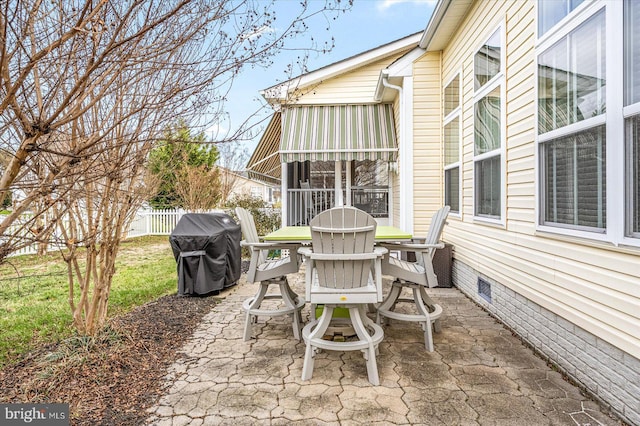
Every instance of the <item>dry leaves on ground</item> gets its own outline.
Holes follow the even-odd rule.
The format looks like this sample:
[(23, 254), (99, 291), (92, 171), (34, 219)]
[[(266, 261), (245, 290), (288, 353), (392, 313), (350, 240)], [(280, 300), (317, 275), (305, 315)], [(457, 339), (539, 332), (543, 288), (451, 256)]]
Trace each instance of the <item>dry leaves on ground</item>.
[(71, 425), (127, 425), (142, 424), (148, 415), (146, 411), (162, 393), (163, 379), (168, 367), (180, 356), (177, 352), (199, 324), (202, 317), (208, 313), (220, 299), (213, 297), (185, 297), (171, 295), (142, 306), (125, 315), (111, 321), (108, 328), (95, 339), (75, 337), (56, 344), (40, 348), (27, 356), (19, 363), (7, 366), (0, 373), (0, 403), (70, 403)]

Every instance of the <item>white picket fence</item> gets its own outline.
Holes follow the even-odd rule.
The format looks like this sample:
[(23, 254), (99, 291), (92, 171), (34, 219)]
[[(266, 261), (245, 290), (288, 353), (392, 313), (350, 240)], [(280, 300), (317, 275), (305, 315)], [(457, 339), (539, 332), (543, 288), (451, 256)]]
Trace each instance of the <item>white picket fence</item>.
[[(190, 212), (180, 209), (169, 209), (165, 210), (141, 210), (137, 212), (127, 231), (125, 238), (131, 238), (152, 235), (170, 235), (178, 222), (183, 215)], [(10, 256), (15, 256), (31, 254), (38, 254), (38, 245), (35, 243), (12, 253)], [(46, 251), (56, 251), (65, 247), (61, 244), (49, 243)], [(220, 213), (225, 212), (222, 210), (210, 210), (209, 213)], [(8, 232), (11, 233), (11, 227)]]
[[(165, 210), (142, 210), (137, 213), (129, 228), (126, 238), (138, 237), (148, 235), (170, 235), (180, 219), (183, 215), (190, 212), (180, 209), (169, 209)], [(228, 213), (223, 210), (216, 209), (200, 213)]]

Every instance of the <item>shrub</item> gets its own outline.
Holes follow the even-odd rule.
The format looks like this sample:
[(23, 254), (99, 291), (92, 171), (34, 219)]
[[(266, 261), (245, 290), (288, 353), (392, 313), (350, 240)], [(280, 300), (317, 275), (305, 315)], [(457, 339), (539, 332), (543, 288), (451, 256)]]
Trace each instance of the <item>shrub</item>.
[[(265, 201), (259, 198), (246, 194), (241, 195), (234, 195), (227, 203), (225, 208), (234, 219), (238, 221), (235, 211), (235, 207), (241, 207), (246, 209), (253, 215), (257, 230), (258, 235), (265, 235), (277, 229), (281, 226), (281, 214), (280, 210), (269, 207)], [(248, 251), (243, 248), (243, 257), (249, 257)]]

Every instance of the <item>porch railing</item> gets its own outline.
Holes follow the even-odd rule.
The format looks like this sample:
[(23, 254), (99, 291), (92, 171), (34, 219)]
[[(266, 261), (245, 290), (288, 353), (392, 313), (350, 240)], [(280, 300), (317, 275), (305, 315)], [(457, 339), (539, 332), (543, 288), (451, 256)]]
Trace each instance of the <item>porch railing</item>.
[(335, 189), (288, 189), (288, 204), (287, 225), (292, 226), (308, 225), (311, 219), (321, 212), (329, 209), (335, 206)]
[[(311, 219), (321, 212), (335, 206), (335, 189), (325, 189), (313, 188), (311, 189), (289, 189), (288, 192), (287, 226), (294, 226), (308, 225)], [(353, 188), (351, 192), (351, 205), (365, 211), (377, 218), (383, 218), (388, 217), (389, 205), (389, 195), (388, 188)]]
[(389, 207), (389, 193), (388, 188), (372, 188), (352, 188), (351, 194), (352, 194), (351, 202), (353, 206), (367, 212), (376, 218), (381, 218), (388, 217)]

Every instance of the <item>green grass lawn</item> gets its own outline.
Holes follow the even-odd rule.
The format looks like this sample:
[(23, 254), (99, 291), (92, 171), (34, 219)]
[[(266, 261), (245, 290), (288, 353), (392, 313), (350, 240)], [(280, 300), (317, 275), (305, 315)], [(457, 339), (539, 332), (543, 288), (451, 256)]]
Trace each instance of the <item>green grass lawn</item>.
[[(68, 285), (66, 265), (59, 254), (55, 252), (42, 257), (31, 255), (11, 258), (4, 264), (0, 266), (0, 367), (15, 360), (36, 346), (66, 338), (73, 335), (74, 331), (68, 299)], [(109, 301), (109, 317), (127, 312), (135, 307), (156, 299), (161, 296), (175, 293), (177, 289), (176, 265), (167, 236), (137, 238), (123, 243), (118, 256), (116, 274), (113, 281)]]

